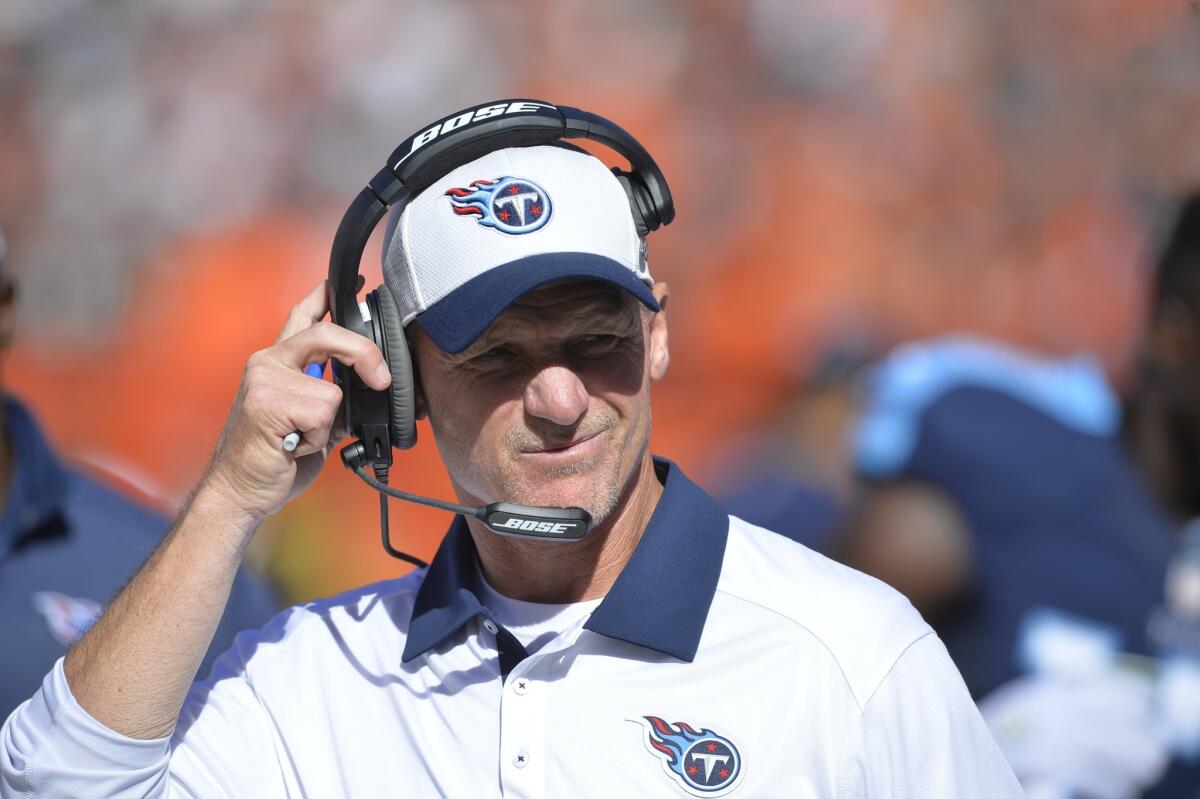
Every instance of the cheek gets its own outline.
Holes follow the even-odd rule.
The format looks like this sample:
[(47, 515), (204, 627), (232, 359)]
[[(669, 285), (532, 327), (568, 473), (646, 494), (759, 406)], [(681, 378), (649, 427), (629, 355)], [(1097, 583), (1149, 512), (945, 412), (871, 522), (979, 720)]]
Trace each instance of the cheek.
[(464, 376), (448, 380), (426, 390), (429, 407), (429, 420), (439, 449), (446, 463), (466, 467), (474, 464), (477, 468), (482, 460), (491, 460), (489, 454), (503, 445), (507, 420), (513, 417), (520, 418), (519, 402), (512, 397), (513, 389), (470, 376)]
[(623, 397), (632, 398), (640, 394), (648, 379), (648, 360), (645, 356), (645, 351), (639, 346), (627, 346), (610, 353), (607, 357), (582, 365), (577, 370), (591, 395), (601, 395), (616, 398)]
[(632, 451), (647, 434), (651, 421), (649, 364), (640, 351), (635, 356), (623, 359), (620, 363), (613, 364), (589, 383), (593, 411), (602, 408), (615, 417), (623, 427), (622, 434), (613, 440), (613, 446), (626, 455), (637, 456), (637, 452)]

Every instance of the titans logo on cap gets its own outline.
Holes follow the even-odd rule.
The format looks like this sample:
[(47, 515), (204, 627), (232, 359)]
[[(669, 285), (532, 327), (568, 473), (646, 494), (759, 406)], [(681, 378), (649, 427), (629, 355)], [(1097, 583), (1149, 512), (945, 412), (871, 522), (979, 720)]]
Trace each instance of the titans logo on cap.
[(466, 187), (449, 189), (444, 193), (451, 198), (453, 213), (463, 216), (477, 215), (479, 224), (507, 234), (521, 234), (533, 232), (544, 226), (551, 215), (552, 207), (549, 195), (539, 185), (525, 179), (507, 176), (492, 180), (474, 180)]
[(724, 796), (735, 787), (741, 772), (740, 754), (731, 741), (710, 729), (697, 730), (685, 722), (669, 723), (657, 716), (645, 716), (638, 720), (646, 731), (645, 743), (650, 751), (661, 758), (665, 771), (692, 795), (708, 797)]

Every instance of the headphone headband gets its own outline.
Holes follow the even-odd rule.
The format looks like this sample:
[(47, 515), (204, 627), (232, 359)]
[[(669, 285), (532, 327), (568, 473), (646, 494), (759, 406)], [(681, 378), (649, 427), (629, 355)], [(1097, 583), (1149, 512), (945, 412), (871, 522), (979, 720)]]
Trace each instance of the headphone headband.
[(533, 100), (508, 100), (477, 105), (446, 117), (407, 138), (392, 154), (388, 161), (391, 170), (410, 195), (418, 194), (450, 171), (489, 152), (507, 147), (530, 146), (549, 143), (563, 137), (565, 128), (563, 116), (555, 105)]
[(485, 154), (499, 149), (547, 144), (562, 139), (584, 138), (598, 141), (626, 158), (649, 191), (657, 218), (649, 229), (670, 223), (674, 217), (673, 201), (665, 179), (654, 160), (638, 141), (619, 126), (603, 117), (568, 106), (558, 106), (537, 100), (513, 99), (480, 104), (446, 117), (405, 140), (389, 157), (390, 169), (407, 193), (415, 195), (452, 170)]

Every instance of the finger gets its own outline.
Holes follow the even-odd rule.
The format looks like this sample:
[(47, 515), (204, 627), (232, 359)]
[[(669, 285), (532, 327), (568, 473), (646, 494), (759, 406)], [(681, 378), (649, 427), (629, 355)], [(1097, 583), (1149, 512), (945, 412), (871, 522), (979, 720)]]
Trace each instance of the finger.
[[(291, 452), (292, 456), (298, 458), (324, 449), (329, 440), (337, 409), (324, 400), (313, 397), (291, 397), (289, 401), (287, 416), (289, 422), (287, 426), (293, 427), (294, 432), (301, 434), (298, 444)], [(281, 443), (286, 434), (271, 433), (272, 445), (276, 443), (274, 439), (278, 438)]]
[(294, 452), (290, 453), (296, 458), (301, 458), (318, 452), (325, 453), (329, 445), (329, 431), (314, 430), (300, 436), (300, 441)]
[(276, 343), (280, 343), (321, 320), (328, 311), (326, 281), (322, 280), (314, 289), (292, 308)]
[(316, 380), (282, 363), (271, 349), (253, 354), (248, 363), (239, 400), (240, 406), (250, 418), (257, 420), (260, 427), (273, 435), (284, 436), (297, 429), (304, 431), (307, 427), (297, 427), (290, 414), (291, 408), (316, 401), (328, 407), (332, 416), (340, 405), (342, 393), (338, 386), (328, 381)]
[(366, 337), (324, 320), (304, 329), (272, 348), (276, 356), (289, 368), (299, 370), (309, 363), (318, 363), (334, 357), (344, 364), (351, 365), (367, 385), (377, 390), (383, 390), (391, 386), (391, 375), (378, 347)]

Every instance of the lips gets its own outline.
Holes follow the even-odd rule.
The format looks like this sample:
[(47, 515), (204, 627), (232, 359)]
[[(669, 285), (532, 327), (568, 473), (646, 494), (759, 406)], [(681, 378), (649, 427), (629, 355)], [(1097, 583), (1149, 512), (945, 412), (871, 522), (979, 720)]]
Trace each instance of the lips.
[(562, 443), (550, 443), (549, 445), (532, 448), (524, 448), (521, 450), (522, 454), (539, 455), (545, 455), (566, 454), (592, 441), (600, 436), (606, 430), (602, 430)]

